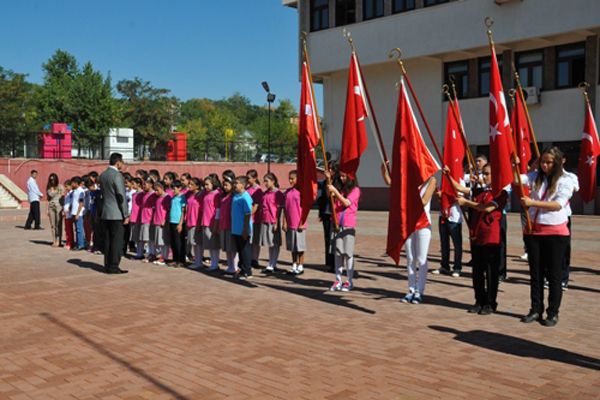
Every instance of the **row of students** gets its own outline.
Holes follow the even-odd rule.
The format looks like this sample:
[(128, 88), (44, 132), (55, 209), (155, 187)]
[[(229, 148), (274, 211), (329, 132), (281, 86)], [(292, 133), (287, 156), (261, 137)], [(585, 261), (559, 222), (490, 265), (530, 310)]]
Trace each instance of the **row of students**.
[(236, 250), (239, 246), (234, 237), (244, 221), (234, 221), (234, 214), (243, 219), (240, 213), (234, 213), (234, 200), (238, 193), (236, 183), (238, 179), (244, 182), (244, 191), (250, 199), (251, 235), (248, 239), (249, 257), (248, 266), (256, 266), (260, 247), (268, 247), (269, 260), (264, 272), (274, 272), (277, 268), (283, 230), (286, 236), (286, 247), (291, 251), (293, 262), (291, 274), (303, 274), (303, 255), (306, 248), (305, 225), (300, 227), (301, 205), (299, 192), (295, 187), (298, 176), (294, 170), (289, 174), (290, 188), (285, 193), (280, 191), (277, 177), (270, 172), (263, 177), (264, 191), (259, 187), (256, 171), (251, 170), (245, 176), (237, 177), (229, 170), (223, 173), (221, 179), (215, 174), (210, 174), (203, 180), (183, 175), (181, 181), (165, 175), (162, 181), (155, 181), (156, 177), (147, 176), (142, 182), (143, 174), (138, 170), (139, 177), (126, 178), (127, 196), (131, 199), (130, 240), (136, 244), (136, 258), (164, 265), (170, 250), (173, 255), (171, 266), (183, 266), (188, 245), (192, 251), (189, 267), (194, 269), (201, 268), (205, 250), (210, 252), (209, 272), (218, 270), (219, 254), (224, 250), (227, 260), (227, 273), (237, 273), (236, 263), (242, 264), (241, 255)]

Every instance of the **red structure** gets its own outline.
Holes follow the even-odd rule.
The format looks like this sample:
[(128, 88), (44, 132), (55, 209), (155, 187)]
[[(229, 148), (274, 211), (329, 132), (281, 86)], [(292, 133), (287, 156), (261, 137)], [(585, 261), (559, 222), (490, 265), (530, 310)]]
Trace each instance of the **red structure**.
[(72, 141), (71, 130), (66, 123), (52, 123), (49, 132), (42, 132), (39, 141), (39, 157), (45, 159), (72, 159)]
[(168, 141), (167, 146), (167, 161), (187, 161), (187, 133), (179, 132), (173, 132), (174, 139)]

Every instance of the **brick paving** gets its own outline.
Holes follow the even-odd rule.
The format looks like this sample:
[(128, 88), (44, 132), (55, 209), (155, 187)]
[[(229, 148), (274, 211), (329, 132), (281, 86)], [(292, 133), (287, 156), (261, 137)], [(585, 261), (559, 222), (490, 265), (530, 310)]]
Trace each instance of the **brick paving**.
[[(410, 305), (399, 303), (406, 290), (406, 269), (393, 266), (383, 256), (388, 214), (381, 212), (359, 212), (356, 291), (348, 293), (328, 293), (331, 275), (323, 271), (321, 229), (313, 214), (310, 219), (308, 264), (305, 274), (295, 279), (284, 274), (259, 276), (247, 283), (192, 270), (170, 269), (124, 259), (122, 266), (131, 272), (120, 277), (99, 273), (100, 256), (49, 247), (49, 231), (26, 231), (16, 228), (19, 213), (0, 214), (0, 249), (3, 259), (0, 268), (0, 399), (459, 399), (587, 399), (600, 398), (600, 348), (598, 310), (600, 295), (600, 251), (598, 247), (600, 218), (575, 216), (571, 287), (563, 299), (559, 324), (554, 329), (517, 321), (529, 309), (527, 264), (517, 260), (522, 244), (516, 215), (509, 216), (509, 281), (500, 286), (499, 313), (489, 316), (470, 315), (465, 310), (473, 301), (469, 267), (462, 278), (430, 275), (424, 305)], [(430, 268), (438, 264), (439, 244), (435, 227), (430, 253)], [(286, 268), (290, 253), (282, 251), (282, 266)]]

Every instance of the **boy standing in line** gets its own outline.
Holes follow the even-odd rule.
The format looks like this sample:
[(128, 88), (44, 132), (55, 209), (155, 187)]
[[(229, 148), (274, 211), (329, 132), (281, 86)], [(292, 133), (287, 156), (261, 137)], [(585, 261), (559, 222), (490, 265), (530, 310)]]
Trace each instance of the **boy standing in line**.
[(234, 194), (231, 205), (231, 233), (236, 252), (239, 254), (239, 264), (240, 270), (236, 273), (235, 277), (239, 279), (244, 280), (251, 278), (252, 274), (251, 263), (251, 250), (252, 224), (252, 199), (246, 190), (248, 182), (247, 176), (237, 176), (234, 182)]

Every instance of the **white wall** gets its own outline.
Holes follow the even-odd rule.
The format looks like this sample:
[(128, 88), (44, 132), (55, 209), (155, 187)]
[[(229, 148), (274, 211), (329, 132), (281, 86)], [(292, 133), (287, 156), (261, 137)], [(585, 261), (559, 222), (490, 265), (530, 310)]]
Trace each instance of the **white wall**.
[[(492, 16), (495, 21), (493, 29), (495, 41), (499, 45), (516, 41), (590, 29), (597, 29), (600, 22), (600, 0), (518, 0), (499, 6), (492, 0), (463, 0), (352, 24), (346, 27), (351, 33), (363, 66), (387, 62), (388, 50), (397, 47), (402, 48), (405, 59), (488, 47), (488, 41), (483, 21), (486, 16)], [(348, 43), (342, 35), (342, 27), (309, 33), (308, 46), (311, 57), (313, 75), (318, 75), (347, 68)]]

